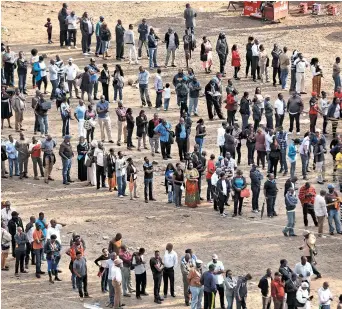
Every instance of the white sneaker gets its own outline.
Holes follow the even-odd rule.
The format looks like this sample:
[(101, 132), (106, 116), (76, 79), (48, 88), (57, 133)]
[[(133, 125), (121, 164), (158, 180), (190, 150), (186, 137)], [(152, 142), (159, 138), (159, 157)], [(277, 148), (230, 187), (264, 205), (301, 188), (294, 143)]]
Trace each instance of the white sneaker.
[(223, 213), (224, 214), (219, 215), (222, 217), (226, 217), (227, 215)]
[(300, 132), (295, 133), (297, 134), (298, 137), (300, 134)]
[(89, 56), (89, 53), (83, 53), (84, 56)]
[(143, 57), (138, 57), (138, 60), (141, 60), (142, 58)]
[(119, 198), (123, 198), (123, 195), (120, 195)]
[(78, 47), (76, 46), (74, 46), (74, 49), (78, 49)]
[(136, 64), (136, 65), (140, 63), (137, 61), (135, 61), (134, 64)]
[(294, 133), (292, 132), (288, 132), (288, 135), (292, 135)]
[(161, 110), (159, 109), (161, 108), (157, 108), (157, 111)]
[(89, 51), (88, 54), (93, 54), (93, 52)]
[(68, 46), (68, 50), (72, 49), (71, 48), (71, 46)]

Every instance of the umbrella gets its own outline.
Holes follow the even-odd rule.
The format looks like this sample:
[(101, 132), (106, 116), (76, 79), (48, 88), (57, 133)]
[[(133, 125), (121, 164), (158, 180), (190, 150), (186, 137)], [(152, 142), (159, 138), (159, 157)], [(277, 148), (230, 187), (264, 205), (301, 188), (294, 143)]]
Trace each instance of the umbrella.
[(265, 197), (261, 210), (261, 218), (262, 220), (263, 216), (265, 208), (266, 199)]

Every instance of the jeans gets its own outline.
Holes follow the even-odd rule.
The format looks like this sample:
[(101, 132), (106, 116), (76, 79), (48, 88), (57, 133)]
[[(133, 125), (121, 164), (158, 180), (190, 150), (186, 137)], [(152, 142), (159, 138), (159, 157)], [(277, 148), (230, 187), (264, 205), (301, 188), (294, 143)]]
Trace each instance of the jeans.
[(233, 309), (234, 296), (232, 295), (233, 296), (226, 295), (227, 305), (227, 309)]
[(168, 110), (169, 106), (170, 98), (164, 98), (164, 110)]
[(337, 91), (337, 88), (340, 87), (341, 87), (341, 78), (339, 74), (338, 76), (334, 77), (333, 78), (335, 87), (334, 85), (334, 91)]
[(248, 124), (249, 115), (247, 114), (241, 114), (242, 122), (242, 127), (241, 127), (243, 131), (247, 126)]
[(296, 165), (296, 161), (292, 162), (291, 161), (290, 170), (290, 174), (291, 178), (295, 176)]
[(288, 75), (289, 71), (288, 73), (288, 69), (282, 69), (280, 75), (281, 82), (282, 88), (283, 89), (287, 88), (286, 87)]
[(39, 249), (34, 249), (34, 254), (36, 258), (36, 274), (39, 274), (41, 271), (41, 262), (43, 254), (43, 248)]
[(294, 235), (295, 217), (295, 211), (287, 211), (287, 216), (288, 220), (287, 224), (283, 230), (283, 233), (289, 233), (290, 236)]
[(199, 152), (202, 153), (202, 148), (204, 140), (204, 138), (195, 138), (195, 141), (198, 146), (199, 144)]
[[(83, 296), (88, 296), (87, 287), (87, 274), (85, 275), (80, 277), (76, 277), (76, 284), (78, 288), (79, 294), (80, 297), (83, 298)], [(84, 290), (84, 294), (83, 292)]]
[(148, 84), (139, 84), (139, 89), (141, 101), (143, 106), (147, 105), (146, 104), (150, 107), (152, 106), (149, 95)]
[(307, 174), (308, 162), (309, 157), (308, 159), (308, 155), (301, 154), (302, 170), (302, 175), (304, 178)]
[(55, 99), (56, 97), (56, 91), (58, 84), (58, 79), (54, 80), (50, 80), (52, 86), (52, 90), (51, 94), (50, 99)]
[(107, 289), (108, 273), (108, 268), (105, 268), (102, 274), (101, 279), (101, 289), (102, 291), (106, 291)]
[(44, 135), (44, 134), (47, 135), (48, 133), (48, 127), (49, 129), (48, 122), (48, 117), (47, 115), (43, 115), (43, 116), (38, 115), (38, 118), (40, 129), (41, 134)]
[(340, 217), (339, 210), (335, 209), (330, 209), (328, 212), (329, 231), (330, 232), (334, 232), (333, 221), (335, 222), (335, 225), (337, 233), (339, 233), (341, 232), (341, 228)]
[(190, 286), (191, 298), (191, 309), (200, 309), (202, 308), (201, 304), (202, 306), (203, 291), (203, 287), (198, 287)]
[(191, 118), (192, 110), (196, 116), (198, 112), (198, 102), (199, 98), (198, 97), (196, 98), (189, 97), (189, 108), (188, 113)]
[(8, 157), (9, 167), (9, 174), (11, 178), (13, 176), (13, 167), (14, 165), (14, 170), (15, 174), (14, 174), (15, 176), (19, 176), (19, 163), (18, 158), (13, 159), (9, 158)]
[[(173, 186), (172, 184), (168, 184), (167, 183), (167, 187), (168, 193), (167, 191), (168, 197), (168, 203), (173, 203), (174, 201), (174, 195)], [(170, 185), (172, 186), (170, 190), (169, 187)]]
[(96, 36), (96, 48), (95, 52), (96, 54), (100, 54), (101, 50), (101, 38), (100, 36)]
[(276, 196), (267, 196), (266, 202), (267, 204), (267, 216), (273, 216), (275, 212), (275, 206)]
[(114, 85), (114, 101), (118, 100), (117, 99), (117, 95), (119, 92), (119, 100), (122, 100), (123, 98), (122, 91), (122, 87), (120, 87), (116, 85)]
[(26, 81), (27, 73), (21, 74), (23, 73), (19, 74), (18, 72), (18, 76), (19, 84), (18, 86), (21, 93), (24, 91), (26, 91)]
[(258, 202), (260, 194), (260, 186), (254, 185), (252, 184), (251, 188), (252, 192), (252, 209), (255, 210), (259, 210)]
[(117, 182), (118, 192), (118, 196), (123, 196), (125, 195), (126, 185), (126, 175), (122, 175), (124, 176), (117, 176)]
[(280, 169), (285, 172), (287, 173), (288, 171), (288, 167), (286, 159), (286, 149), (280, 149), (281, 158), (280, 159)]
[(144, 179), (144, 194), (145, 200), (152, 200), (153, 198), (153, 178), (149, 179)]
[(69, 131), (70, 125), (70, 118), (67, 116), (62, 116), (62, 123), (63, 121), (62, 130), (62, 136), (64, 137), (65, 135), (69, 135), (70, 133), (70, 129)]
[(108, 283), (109, 297), (109, 304), (115, 305), (114, 304), (114, 298), (115, 294), (113, 284), (112, 285), (112, 280), (110, 279), (106, 282)]
[(39, 167), (41, 177), (44, 177), (44, 173), (42, 160), (41, 157), (33, 157), (31, 156), (32, 161), (33, 165), (34, 175), (36, 177), (38, 177), (38, 173), (37, 164)]
[(174, 185), (174, 197), (175, 205), (176, 207), (180, 207), (181, 205), (182, 194), (181, 185), (175, 184)]
[(63, 184), (67, 183), (70, 179), (70, 171), (72, 163), (72, 159), (64, 159), (63, 157), (62, 162), (63, 169), (62, 170), (63, 180)]
[(156, 108), (160, 108), (162, 105), (162, 90), (158, 91), (156, 91), (156, 101), (155, 106)]
[(89, 52), (90, 51), (91, 39), (92, 34), (84, 33), (82, 33), (82, 52), (85, 53)]
[(155, 48), (149, 48), (149, 66), (150, 68), (157, 67), (157, 49)]
[(162, 273), (153, 273), (154, 289), (154, 298), (155, 300), (159, 300), (161, 298), (160, 295), (160, 288), (162, 280)]

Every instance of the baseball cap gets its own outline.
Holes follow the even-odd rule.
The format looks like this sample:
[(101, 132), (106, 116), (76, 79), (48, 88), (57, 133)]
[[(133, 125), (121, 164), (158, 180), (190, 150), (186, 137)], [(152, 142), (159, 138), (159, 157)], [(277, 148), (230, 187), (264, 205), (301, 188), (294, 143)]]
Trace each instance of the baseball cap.
[(202, 260), (197, 259), (196, 262), (196, 264), (203, 264)]
[(301, 285), (301, 287), (304, 287), (309, 288), (309, 284), (307, 282), (303, 282)]
[(69, 58), (68, 61), (71, 62), (73, 61), (73, 58)]
[(212, 257), (212, 259), (218, 259), (218, 258), (217, 254), (213, 254)]
[(332, 184), (328, 184), (327, 188), (329, 189), (333, 189), (336, 187)]

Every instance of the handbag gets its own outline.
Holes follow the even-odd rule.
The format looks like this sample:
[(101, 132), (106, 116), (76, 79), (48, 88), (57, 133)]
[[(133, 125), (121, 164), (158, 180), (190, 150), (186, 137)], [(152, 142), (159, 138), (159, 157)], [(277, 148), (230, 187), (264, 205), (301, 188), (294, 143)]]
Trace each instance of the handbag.
[(174, 133), (175, 132), (171, 131), (169, 133), (169, 141), (168, 139), (169, 144), (174, 144)]
[(250, 192), (248, 188), (244, 188), (246, 189), (241, 190), (240, 195), (240, 197), (249, 198), (250, 196)]
[(200, 55), (200, 59), (202, 62), (206, 62), (208, 59), (208, 55), (206, 54), (202, 54)]
[(92, 161), (90, 157), (89, 158), (88, 154), (86, 154), (84, 162), (85, 166), (90, 167), (92, 166)]

